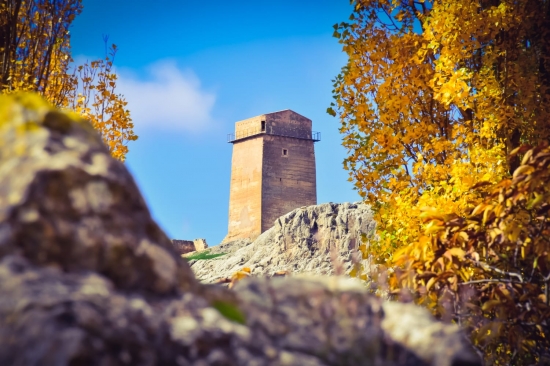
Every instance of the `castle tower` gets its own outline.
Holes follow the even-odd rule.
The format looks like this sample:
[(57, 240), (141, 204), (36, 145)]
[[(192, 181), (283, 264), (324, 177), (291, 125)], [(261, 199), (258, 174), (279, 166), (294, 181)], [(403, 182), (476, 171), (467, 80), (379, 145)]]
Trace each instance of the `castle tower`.
[(272, 226), (277, 218), (299, 207), (316, 204), (316, 175), (314, 143), (320, 140), (320, 133), (312, 131), (312, 124), (311, 120), (290, 110), (286, 110), (253, 117), (236, 123), (235, 134), (228, 135), (228, 142), (233, 144), (232, 164), (230, 190), (228, 233), (223, 242), (244, 238), (254, 239)]

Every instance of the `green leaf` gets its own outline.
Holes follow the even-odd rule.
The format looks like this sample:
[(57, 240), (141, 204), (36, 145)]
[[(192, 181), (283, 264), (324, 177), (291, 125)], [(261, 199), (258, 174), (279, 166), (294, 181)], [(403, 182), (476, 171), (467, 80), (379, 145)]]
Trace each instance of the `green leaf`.
[(327, 108), (326, 112), (330, 115), (334, 117), (336, 116), (336, 112), (332, 109), (334, 108), (328, 107), (330, 108)]
[(219, 311), (220, 314), (229, 320), (241, 324), (246, 324), (246, 319), (244, 315), (236, 305), (229, 303), (221, 301), (215, 301), (212, 305), (215, 309)]

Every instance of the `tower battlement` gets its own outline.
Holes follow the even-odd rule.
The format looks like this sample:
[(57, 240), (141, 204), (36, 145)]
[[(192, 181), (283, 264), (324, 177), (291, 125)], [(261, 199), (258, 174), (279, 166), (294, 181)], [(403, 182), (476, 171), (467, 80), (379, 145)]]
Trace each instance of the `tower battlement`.
[(223, 242), (244, 238), (253, 239), (272, 226), (277, 218), (298, 207), (316, 204), (316, 176), (314, 142), (320, 141), (320, 133), (312, 131), (312, 123), (310, 119), (290, 110), (286, 110), (261, 115), (237, 122), (235, 126), (235, 134), (228, 134), (228, 140), (233, 146), (230, 192), (228, 233)]

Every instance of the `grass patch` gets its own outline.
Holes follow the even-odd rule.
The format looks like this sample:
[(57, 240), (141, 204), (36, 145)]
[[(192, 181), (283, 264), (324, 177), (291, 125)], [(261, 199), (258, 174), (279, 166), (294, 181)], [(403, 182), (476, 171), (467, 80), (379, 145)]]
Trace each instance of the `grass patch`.
[(223, 253), (211, 254), (207, 252), (202, 252), (200, 253), (194, 254), (190, 256), (184, 258), (189, 261), (192, 260), (206, 260), (216, 258), (224, 255), (228, 253)]

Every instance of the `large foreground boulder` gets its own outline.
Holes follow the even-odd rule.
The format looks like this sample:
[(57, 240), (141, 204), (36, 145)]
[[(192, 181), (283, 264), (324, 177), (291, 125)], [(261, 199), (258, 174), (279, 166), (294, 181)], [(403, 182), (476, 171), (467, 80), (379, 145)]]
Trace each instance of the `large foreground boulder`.
[(68, 272), (95, 271), (108, 277), (121, 289), (144, 289), (158, 293), (175, 293), (179, 286), (190, 287), (196, 282), (191, 271), (174, 252), (171, 242), (152, 219), (148, 209), (133, 179), (123, 164), (112, 158), (101, 139), (87, 122), (71, 119), (68, 115), (53, 110), (37, 96), (27, 94), (15, 103), (8, 96), (0, 96), (0, 256), (17, 253), (37, 265), (56, 265)]
[(361, 284), (351, 279), (334, 277), (314, 278), (254, 278), (238, 283), (233, 294), (203, 292), (204, 296), (188, 293), (172, 298), (151, 298), (139, 293), (120, 293), (106, 277), (90, 273), (84, 274), (64, 273), (55, 267), (36, 268), (19, 256), (6, 256), (0, 263), (0, 365), (310, 365), (420, 365), (455, 366), (480, 364), (465, 342), (459, 328), (434, 321), (424, 310), (409, 304), (385, 303), (365, 291)]
[(28, 366), (43, 365), (205, 365), (480, 365), (479, 361), (456, 326), (437, 322), (424, 310), (409, 304), (386, 303), (367, 292), (360, 283), (348, 278), (252, 278), (239, 282), (234, 290), (199, 283), (186, 263), (174, 253), (169, 241), (153, 221), (131, 177), (123, 165), (111, 159), (99, 138), (87, 123), (52, 110), (36, 96), (0, 97), (0, 365)]
[(369, 264), (358, 255), (357, 250), (363, 239), (372, 237), (375, 227), (370, 206), (360, 202), (356, 203), (328, 203), (298, 208), (276, 220), (273, 227), (262, 234), (252, 242), (244, 240), (226, 243), (207, 249), (210, 254), (225, 254), (212, 259), (191, 261), (191, 266), (197, 278), (205, 283), (214, 283), (232, 275), (243, 268), (249, 268), (253, 275), (272, 275), (276, 273), (305, 273), (323, 275), (342, 274), (350, 271), (354, 263), (361, 262), (365, 267)]

